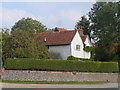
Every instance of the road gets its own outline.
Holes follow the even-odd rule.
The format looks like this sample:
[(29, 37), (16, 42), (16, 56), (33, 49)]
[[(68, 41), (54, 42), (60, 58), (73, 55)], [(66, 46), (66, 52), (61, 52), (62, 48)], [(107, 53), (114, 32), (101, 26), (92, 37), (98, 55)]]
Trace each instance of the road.
[(68, 84), (21, 84), (7, 83), (0, 83), (1, 86), (2, 84), (2, 88), (118, 88), (118, 83), (110, 83), (102, 84), (98, 84), (94, 85), (96, 84), (92, 85), (85, 85), (81, 84), (77, 85), (76, 84), (74, 85), (70, 84), (72, 85)]

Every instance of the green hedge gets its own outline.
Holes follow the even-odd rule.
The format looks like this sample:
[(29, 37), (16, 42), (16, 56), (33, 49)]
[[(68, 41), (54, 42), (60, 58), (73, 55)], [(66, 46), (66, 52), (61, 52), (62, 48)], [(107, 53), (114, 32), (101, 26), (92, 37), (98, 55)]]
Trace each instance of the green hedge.
[(118, 63), (116, 62), (99, 62), (89, 61), (85, 61), (69, 60), (55, 60), (47, 59), (49, 60), (43, 59), (45, 60), (39, 59), (23, 58), (18, 58), (14, 59), (12, 58), (8, 58), (10, 59), (6, 59), (4, 66), (7, 69), (22, 70), (26, 70), (24, 69), (31, 70), (45, 70), (60, 71), (72, 71), (87, 72), (117, 72), (119, 71), (118, 67)]

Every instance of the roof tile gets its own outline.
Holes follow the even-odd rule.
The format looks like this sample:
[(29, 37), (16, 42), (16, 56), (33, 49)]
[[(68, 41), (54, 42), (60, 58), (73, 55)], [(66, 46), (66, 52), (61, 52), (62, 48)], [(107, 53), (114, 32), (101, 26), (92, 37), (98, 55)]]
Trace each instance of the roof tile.
[(38, 39), (42, 41), (44, 41), (42, 42), (46, 45), (63, 45), (70, 44), (73, 39), (73, 38), (76, 33), (76, 31), (78, 31), (81, 38), (82, 38), (83, 43), (84, 43), (87, 37), (87, 35), (81, 35), (80, 33), (82, 32), (79, 30), (66, 30), (68, 31), (60, 32), (45, 32), (34, 34), (36, 37)]

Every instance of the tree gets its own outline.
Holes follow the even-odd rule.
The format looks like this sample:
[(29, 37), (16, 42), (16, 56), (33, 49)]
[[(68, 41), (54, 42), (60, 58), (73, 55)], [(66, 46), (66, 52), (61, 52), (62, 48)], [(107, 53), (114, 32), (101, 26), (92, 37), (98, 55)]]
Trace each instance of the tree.
[(36, 30), (36, 32), (42, 32), (47, 31), (47, 30), (46, 26), (45, 26), (38, 21), (31, 19), (33, 18), (28, 18), (26, 19), (24, 18), (20, 20), (16, 23), (15, 24), (12, 28), (11, 34), (9, 31), (9, 34), (7, 29), (6, 29), (2, 31), (2, 38), (3, 36), (2, 40), (3, 48), (2, 46), (3, 50), (2, 48), (3, 60), (5, 60), (7, 58), (32, 58), (47, 59), (51, 58), (51, 56), (49, 52), (48, 51), (47, 47), (39, 40), (35, 38), (33, 33), (35, 33), (32, 31)]
[[(6, 46), (6, 48), (10, 50), (9, 57), (12, 58), (35, 58), (44, 59), (48, 58), (47, 59), (51, 57), (50, 54), (49, 54), (47, 49), (45, 45), (41, 44), (43, 43), (39, 41), (41, 40), (36, 40), (33, 35), (34, 34), (31, 34), (27, 32), (25, 32), (21, 30), (13, 32), (10, 38), (9, 37), (9, 41), (7, 41)], [(9, 46), (11, 47), (8, 47)]]
[(34, 33), (36, 29), (36, 33), (45, 32), (47, 31), (47, 29), (45, 25), (44, 25), (40, 22), (36, 20), (34, 20), (31, 18), (22, 18), (22, 19), (15, 23), (15, 24), (12, 28), (12, 32), (22, 30), (27, 32)]
[(120, 40), (119, 37), (120, 37), (119, 33), (120, 35), (119, 31), (120, 31), (118, 28), (118, 7), (120, 4), (117, 2), (96, 2), (93, 6), (93, 7), (89, 13), (89, 19), (90, 19), (92, 24), (92, 28), (96, 36), (98, 36), (99, 40), (96, 44), (96, 55), (95, 53), (96, 57), (96, 60), (101, 60), (108, 61), (112, 60), (112, 56), (109, 55), (110, 48), (112, 44), (113, 43)]
[(90, 27), (90, 21), (88, 20), (87, 19), (85, 16), (80, 17), (83, 18), (77, 22), (75, 28), (77, 28), (79, 26), (83, 26), (83, 28), (84, 32), (82, 32), (86, 35), (89, 35), (90, 37), (90, 30), (91, 32)]
[(10, 52), (11, 51), (7, 48), (11, 46), (8, 45), (7, 47), (6, 44), (7, 42), (10, 37), (9, 29), (5, 28), (1, 28), (1, 30), (0, 35), (1, 33), (0, 42), (0, 46), (1, 44), (0, 49), (0, 56), (2, 60), (2, 61), (0, 62), (2, 66), (4, 60), (5, 60), (6, 57), (9, 57)]
[[(118, 10), (117, 12), (118, 8), (117, 10), (118, 6), (117, 3), (108, 2), (110, 3), (104, 2), (97, 2), (97, 3), (93, 5), (93, 7), (89, 13), (89, 17), (92, 23), (94, 32), (100, 37), (98, 38), (104, 38), (106, 35), (113, 34), (113, 36), (115, 36), (114, 33), (115, 35), (117, 31), (118, 34), (117, 24), (118, 26), (117, 19), (118, 19), (117, 16)], [(112, 37), (108, 37), (111, 38), (112, 40)]]

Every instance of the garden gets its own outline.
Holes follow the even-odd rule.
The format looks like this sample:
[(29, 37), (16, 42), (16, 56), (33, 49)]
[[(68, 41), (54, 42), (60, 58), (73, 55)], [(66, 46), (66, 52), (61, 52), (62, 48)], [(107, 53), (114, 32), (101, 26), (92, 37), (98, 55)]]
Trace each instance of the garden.
[[(76, 23), (75, 28), (78, 26), (83, 26), (84, 34), (88, 34), (90, 38), (91, 39), (95, 41), (95, 42), (92, 48), (88, 47), (84, 48), (84, 50), (89, 51), (91, 51), (92, 57), (88, 60), (82, 58), (83, 61), (80, 61), (76, 58), (72, 57), (72, 56), (67, 59), (69, 60), (61, 60), (55, 59), (56, 56), (48, 52), (48, 48), (39, 40), (36, 40), (34, 35), (32, 34), (34, 33), (47, 32), (51, 32), (55, 29), (54, 28), (50, 29), (48, 28), (39, 21), (35, 20), (31, 18), (23, 18), (17, 22), (13, 26), (10, 30), (6, 28), (2, 28), (0, 35), (2, 35), (2, 37), (0, 43), (1, 46), (0, 51), (0, 55), (2, 56), (3, 64), (2, 62), (2, 67), (9, 70), (9, 69), (16, 70), (36, 70), (57, 71), (70, 71), (75, 72), (73, 71), (80, 72), (119, 72), (118, 64), (120, 59), (120, 36), (117, 28), (119, 24), (119, 18), (117, 10), (118, 10), (119, 3), (114, 2), (108, 3), (100, 3), (96, 2), (91, 9), (88, 16), (90, 18), (88, 19), (84, 16), (82, 16), (80, 20)], [(93, 31), (93, 34), (91, 34), (91, 31)]]

